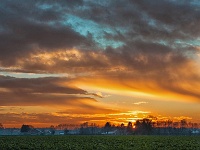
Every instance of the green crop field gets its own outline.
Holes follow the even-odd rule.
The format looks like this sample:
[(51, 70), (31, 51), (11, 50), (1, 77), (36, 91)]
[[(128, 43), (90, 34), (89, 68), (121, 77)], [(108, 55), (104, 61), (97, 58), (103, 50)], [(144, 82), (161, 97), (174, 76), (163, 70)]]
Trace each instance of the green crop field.
[(100, 136), (102, 135), (96, 136), (81, 136), (78, 135), (74, 136), (0, 136), (0, 150), (24, 150), (28, 149), (35, 150), (66, 150), (76, 150), (80, 149), (87, 150), (102, 150), (106, 149), (111, 150), (200, 150), (200, 136)]

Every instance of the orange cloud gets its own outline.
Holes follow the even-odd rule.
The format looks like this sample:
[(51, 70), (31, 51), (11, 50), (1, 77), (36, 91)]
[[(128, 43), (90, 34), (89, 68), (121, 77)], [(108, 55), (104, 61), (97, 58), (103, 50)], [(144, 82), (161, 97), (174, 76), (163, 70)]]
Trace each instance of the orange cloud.
[[(106, 105), (114, 97), (108, 98), (100, 92), (116, 95), (133, 96), (141, 96), (153, 100), (166, 101), (195, 102), (200, 103), (200, 81), (199, 36), (200, 32), (199, 27), (199, 9), (197, 5), (192, 2), (184, 3), (180, 3), (172, 1), (158, 1), (154, 2), (146, 1), (129, 1), (125, 3), (114, 1), (107, 3), (101, 3), (93, 1), (88, 2), (76, 1), (65, 2), (49, 1), (45, 1), (41, 3), (31, 2), (23, 3), (19, 5), (18, 2), (5, 1), (1, 2), (1, 6), (6, 8), (1, 11), (5, 17), (0, 17), (0, 21), (3, 25), (0, 30), (0, 105), (0, 111), (4, 109), (1, 106), (47, 107), (55, 107), (60, 110), (55, 112), (66, 112), (70, 110), (75, 113), (78, 112), (85, 114), (89, 112), (95, 113), (112, 112), (124, 109)], [(58, 75), (54, 78), (43, 78), (39, 77), (32, 79), (36, 74), (53, 75)], [(17, 78), (7, 77), (18, 73), (24, 73)], [(53, 6), (46, 9), (42, 7), (43, 4)], [(146, 107), (143, 105), (134, 105), (134, 107)], [(81, 9), (80, 5), (88, 9)], [(119, 103), (123, 103), (123, 97)], [(133, 101), (144, 101), (141, 99), (137, 100)], [(131, 107), (127, 106), (126, 111)], [(28, 76), (33, 73), (32, 77)], [(22, 78), (26, 75), (26, 79)], [(122, 115), (121, 119), (124, 120)]]
[(52, 125), (57, 125), (62, 123), (65, 124), (76, 124), (78, 125), (84, 122), (88, 122), (92, 123), (93, 122), (98, 124), (102, 126), (108, 121), (109, 121), (115, 124), (128, 123), (129, 121), (134, 122), (136, 121), (134, 120), (140, 119), (146, 117), (149, 113), (150, 112), (138, 111), (133, 111), (122, 113), (116, 111), (112, 111), (112, 112), (105, 109), (103, 110), (102, 108), (102, 113), (92, 114), (93, 112), (84, 114), (66, 112), (46, 113), (0, 113), (1, 121), (4, 122), (4, 123), (6, 127), (11, 126), (13, 127), (13, 124), (15, 124), (15, 127), (21, 127), (22, 124), (31, 124), (37, 127), (46, 127)]
[(145, 102), (141, 101), (142, 102), (136, 102), (132, 104), (136, 104), (135, 105), (147, 104), (149, 102)]
[[(188, 58), (179, 53), (175, 53), (168, 49), (155, 55), (150, 55), (150, 52), (146, 51), (138, 52), (134, 55), (128, 50), (125, 54), (125, 49), (117, 51), (108, 50), (106, 51), (84, 51), (76, 49), (69, 49), (67, 50), (59, 50), (50, 52), (44, 51), (37, 53), (32, 53), (29, 58), (19, 60), (17, 66), (21, 66), (22, 70), (37, 72), (63, 73), (67, 73), (69, 77), (74, 79), (73, 84), (71, 81), (66, 83), (72, 86), (86, 85), (92, 87), (108, 89), (112, 90), (132, 92), (160, 97), (164, 95), (170, 99), (189, 100), (199, 101), (200, 97), (199, 91), (200, 89), (200, 72), (195, 71), (198, 69), (196, 61)], [(63, 85), (63, 80), (58, 84)]]
[(98, 76), (95, 78), (89, 77), (79, 78), (74, 80), (74, 84), (81, 87), (90, 88), (97, 88), (107, 91), (118, 91), (115, 93), (121, 93), (127, 95), (131, 95), (131, 93), (134, 95), (141, 95), (146, 96), (153, 97), (156, 99), (163, 99), (163, 95), (165, 100), (166, 99), (186, 101), (195, 101), (199, 102), (200, 98), (199, 90), (200, 88), (199, 82), (196, 82), (199, 80), (197, 75), (196, 80), (191, 78), (189, 78), (185, 79), (180, 77), (181, 78), (170, 79), (172, 80), (165, 78), (160, 78), (154, 79), (157, 77), (145, 76), (133, 76), (129, 75), (124, 77), (120, 75), (116, 76)]

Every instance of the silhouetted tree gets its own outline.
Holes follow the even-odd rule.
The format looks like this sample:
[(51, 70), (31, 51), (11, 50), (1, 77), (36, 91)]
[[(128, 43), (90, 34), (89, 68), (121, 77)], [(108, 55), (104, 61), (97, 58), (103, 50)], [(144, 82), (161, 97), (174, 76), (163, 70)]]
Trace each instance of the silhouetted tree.
[(96, 134), (97, 127), (98, 127), (96, 123), (91, 123), (90, 127), (91, 129), (91, 134)]
[(88, 122), (84, 122), (84, 123), (79, 126), (81, 126), (80, 129), (80, 134), (87, 135), (85, 134), (90, 134), (89, 125), (88, 127)]
[(187, 122), (184, 118), (183, 121), (182, 119), (180, 123), (181, 127), (182, 128), (186, 128), (187, 126)]
[(168, 121), (167, 119), (167, 126), (168, 128), (172, 128), (173, 124), (173, 121), (169, 119)]
[(64, 129), (64, 135), (66, 135), (70, 132), (69, 131), (66, 127), (66, 129)]
[(105, 126), (104, 127), (105, 132), (108, 134), (108, 133), (111, 129), (111, 123), (110, 122), (106, 122)]
[(152, 129), (152, 127), (151, 120), (147, 118), (145, 118), (141, 120), (137, 120), (135, 124), (136, 129), (135, 130), (136, 133), (139, 134), (150, 134), (150, 133)]
[(125, 134), (125, 125), (122, 123), (119, 127), (120, 134)]
[(55, 128), (52, 124), (50, 127), (50, 131), (53, 136), (55, 133)]
[(3, 129), (4, 128), (2, 123), (0, 123), (0, 129)]
[(25, 125), (23, 124), (21, 128), (20, 132), (25, 133), (23, 132), (28, 132), (34, 127), (30, 125)]
[(127, 129), (127, 134), (132, 134), (133, 132), (133, 126), (131, 122), (128, 122)]

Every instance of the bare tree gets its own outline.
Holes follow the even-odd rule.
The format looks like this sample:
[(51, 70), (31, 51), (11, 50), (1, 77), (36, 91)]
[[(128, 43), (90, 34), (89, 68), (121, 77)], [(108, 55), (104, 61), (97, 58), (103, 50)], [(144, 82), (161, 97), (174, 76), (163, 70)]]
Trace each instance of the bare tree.
[(133, 132), (133, 127), (132, 122), (128, 122), (127, 129), (127, 134), (132, 134)]
[(4, 128), (2, 123), (0, 123), (0, 129), (3, 129)]
[(105, 130), (107, 134), (108, 134), (108, 133), (111, 129), (111, 123), (110, 122), (106, 122), (105, 126), (104, 127)]
[(152, 129), (152, 120), (151, 120), (147, 118), (143, 118), (145, 119), (137, 120), (135, 124), (136, 128), (135, 132), (138, 134), (150, 134), (150, 133)]

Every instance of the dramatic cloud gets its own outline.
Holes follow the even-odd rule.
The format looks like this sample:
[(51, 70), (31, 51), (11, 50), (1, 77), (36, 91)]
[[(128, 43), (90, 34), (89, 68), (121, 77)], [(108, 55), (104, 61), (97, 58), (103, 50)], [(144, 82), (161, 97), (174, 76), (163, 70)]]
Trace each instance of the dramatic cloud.
[(79, 88), (72, 86), (70, 86), (70, 84), (63, 86), (59, 83), (63, 82), (67, 83), (69, 79), (63, 78), (51, 78), (23, 79), (8, 77), (0, 76), (0, 92), (1, 106), (28, 106), (55, 105), (68, 105), (66, 104), (76, 105), (78, 102), (78, 105), (82, 105), (89, 106), (88, 100), (90, 102), (95, 102), (96, 100), (86, 96), (90, 94), (85, 91)]
[[(0, 55), (0, 64), (7, 66), (15, 64), (15, 60), (21, 58), (30, 53), (41, 49), (50, 50), (54, 50), (58, 48), (69, 48), (83, 46), (92, 45), (92, 41), (76, 32), (68, 25), (64, 25), (63, 15), (64, 12), (58, 10), (58, 8), (62, 6), (61, 2), (57, 7), (56, 3), (51, 4), (45, 3), (39, 3), (31, 1), (25, 1), (27, 2), (21, 1), (16, 1), (18, 2), (6, 1), (2, 2), (0, 6), (1, 10), (1, 15), (0, 24), (1, 22), (0, 31), (0, 48), (1, 46)], [(70, 1), (69, 4), (73, 5)]]
[[(84, 114), (86, 109), (95, 111), (99, 113), (114, 111), (110, 106), (105, 108), (106, 105), (97, 106), (100, 102), (109, 103), (109, 98), (102, 93), (102, 91), (114, 91), (117, 93), (139, 93), (154, 96), (160, 98), (164, 97), (170, 101), (178, 100), (184, 102), (200, 102), (200, 73), (199, 69), (200, 65), (200, 57), (199, 53), (200, 41), (200, 3), (196, 0), (181, 1), (173, 0), (142, 0), (138, 1), (130, 0), (103, 0), (99, 1), (81, 0), (56, 1), (52, 0), (38, 2), (29, 0), (25, 1), (23, 0), (15, 1), (7, 0), (0, 3), (0, 102), (0, 106), (58, 106), (66, 106), (68, 109), (63, 109), (56, 112), (67, 112), (71, 105), (74, 113), (77, 108)], [(19, 73), (23, 74), (13, 77), (7, 77)], [(31, 74), (37, 78), (26, 77)], [(57, 77), (44, 77), (49, 76), (57, 75)], [(40, 78), (42, 74), (44, 78)]]

